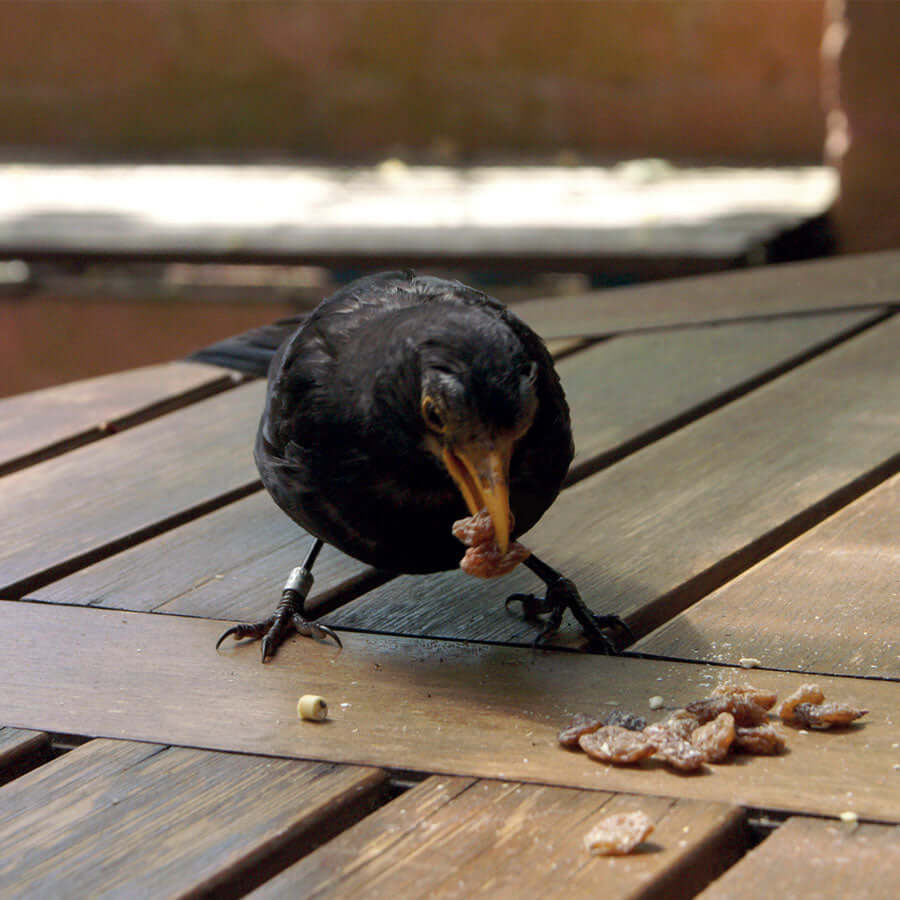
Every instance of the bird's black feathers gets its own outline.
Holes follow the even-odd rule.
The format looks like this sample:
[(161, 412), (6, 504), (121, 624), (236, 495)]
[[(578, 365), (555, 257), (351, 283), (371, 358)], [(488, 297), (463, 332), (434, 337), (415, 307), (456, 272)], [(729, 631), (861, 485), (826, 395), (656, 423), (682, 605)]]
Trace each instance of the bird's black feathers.
[(190, 361), (220, 366), (260, 377), (266, 376), (273, 356), (284, 340), (296, 331), (308, 317), (309, 313), (304, 312), (217, 342), (192, 353), (186, 358)]
[(267, 395), (254, 454), (265, 486), (282, 509), (315, 536), (376, 567), (399, 572), (424, 572), (456, 568), (464, 550), (451, 533), (451, 522), (468, 514), (459, 491), (437, 455), (426, 449), (427, 428), (421, 412), (423, 375), (442, 373), (462, 386), (475, 418), (503, 430), (522, 415), (520, 393), (537, 398), (530, 427), (515, 446), (510, 469), (510, 506), (515, 518), (515, 535), (530, 529), (556, 497), (573, 455), (568, 406), (544, 341), (500, 303), (460, 283), (401, 271), (365, 277), (343, 288), (302, 319), (289, 320), (207, 348), (192, 358), (258, 373), (263, 362), (271, 358)]

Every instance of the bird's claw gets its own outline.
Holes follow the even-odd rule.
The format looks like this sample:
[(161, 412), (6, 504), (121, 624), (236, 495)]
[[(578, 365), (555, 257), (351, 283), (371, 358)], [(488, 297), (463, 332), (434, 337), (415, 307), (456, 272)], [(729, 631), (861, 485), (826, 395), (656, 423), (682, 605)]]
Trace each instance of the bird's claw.
[(274, 656), (278, 648), (292, 632), (319, 640), (331, 639), (342, 649), (342, 643), (336, 632), (328, 626), (308, 620), (298, 613), (289, 600), (282, 600), (274, 614), (266, 619), (255, 623), (235, 625), (229, 628), (221, 635), (216, 644), (216, 651), (227, 637), (234, 637), (236, 641), (246, 638), (261, 639), (261, 658), (264, 663)]
[(229, 637), (234, 637), (236, 641), (248, 637), (258, 638), (263, 632), (255, 633), (255, 628), (264, 623), (257, 623), (253, 625), (245, 624), (240, 624), (230, 627), (224, 632), (220, 636), (216, 643), (215, 648), (218, 651), (222, 643)]
[[(534, 647), (542, 647), (546, 640), (558, 631), (566, 608), (570, 610), (580, 625), (587, 641), (589, 650), (613, 655), (618, 653), (621, 648), (634, 640), (633, 634), (627, 624), (618, 616), (613, 614), (599, 615), (594, 613), (585, 605), (573, 583), (567, 578), (561, 577), (548, 583), (547, 594), (543, 597), (526, 594), (514, 594), (507, 598), (506, 607), (508, 611), (512, 602), (521, 602), (523, 618), (528, 622), (543, 622), (543, 626), (534, 641)], [(615, 640), (608, 634), (610, 630), (621, 634), (626, 639), (620, 642)], [(549, 615), (545, 621), (541, 619), (541, 615)]]
[(343, 645), (337, 633), (328, 626), (307, 620), (295, 614), (292, 619), (292, 624), (296, 632), (304, 636), (310, 637), (319, 640), (324, 640), (329, 637), (335, 642), (338, 647), (342, 649)]

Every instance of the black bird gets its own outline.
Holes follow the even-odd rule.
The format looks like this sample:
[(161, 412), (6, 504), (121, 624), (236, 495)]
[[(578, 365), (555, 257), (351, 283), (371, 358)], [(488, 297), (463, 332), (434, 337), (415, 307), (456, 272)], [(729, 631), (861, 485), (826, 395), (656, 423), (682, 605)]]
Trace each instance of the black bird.
[[(275, 324), (199, 352), (192, 357), (260, 373), (268, 360), (268, 391), (253, 453), (264, 485), (281, 509), (318, 539), (304, 565), (293, 571), (275, 615), (259, 623), (235, 625), (221, 636), (261, 638), (264, 662), (291, 631), (339, 640), (333, 630), (305, 619), (303, 605), (312, 582), (310, 569), (324, 541), (376, 568), (396, 573), (424, 573), (457, 568), (464, 549), (451, 532), (452, 522), (486, 508), (500, 552), (506, 552), (511, 540), (530, 529), (557, 497), (573, 455), (569, 410), (551, 358), (541, 338), (499, 302), (461, 283), (392, 271), (357, 280), (322, 302), (311, 314)], [(585, 607), (572, 583), (531, 554), (524, 562), (548, 587), (543, 601), (517, 594), (529, 619), (544, 611), (550, 614), (539, 639), (557, 629), (567, 608), (573, 612), (594, 648), (612, 652), (614, 645), (602, 628), (625, 626), (616, 616), (596, 616)]]

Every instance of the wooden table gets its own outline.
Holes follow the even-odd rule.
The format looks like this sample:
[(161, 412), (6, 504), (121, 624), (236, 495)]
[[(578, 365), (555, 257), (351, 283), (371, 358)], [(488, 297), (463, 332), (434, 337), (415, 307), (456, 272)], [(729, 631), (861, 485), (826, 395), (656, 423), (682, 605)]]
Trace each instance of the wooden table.
[[(255, 644), (213, 646), (223, 626), (267, 613), (310, 542), (262, 493), (249, 453), (264, 385), (213, 367), (177, 362), (15, 397), (0, 403), (0, 497), (6, 526), (0, 556), (0, 807), (0, 896), (336, 896), (692, 896), (707, 886), (705, 896), (896, 896), (900, 875), (900, 561), (900, 252), (709, 277), (523, 305), (520, 312), (550, 340), (573, 408), (578, 453), (567, 488), (527, 541), (574, 579), (593, 609), (623, 614), (638, 639), (620, 658), (571, 652), (578, 629), (567, 621), (557, 649), (532, 650), (532, 629), (503, 610), (506, 594), (537, 587), (526, 570), (486, 583), (456, 573), (390, 578), (330, 550), (320, 557), (312, 605), (342, 636), (345, 647), (294, 639), (265, 667)], [(786, 729), (788, 752), (776, 757), (744, 757), (689, 777), (655, 764), (612, 768), (558, 748), (555, 734), (573, 712), (621, 708), (646, 713), (652, 695), (674, 709), (731, 676), (785, 693), (808, 681), (871, 710), (858, 726), (836, 733)], [(657, 824), (637, 854), (619, 859), (589, 857), (581, 842), (592, 823), (610, 812), (643, 808)], [(324, 725), (298, 721), (294, 704), (304, 692), (325, 695), (332, 715)], [(859, 815), (856, 828), (835, 818), (847, 810)], [(752, 673), (738, 668), (742, 657), (761, 661)]]

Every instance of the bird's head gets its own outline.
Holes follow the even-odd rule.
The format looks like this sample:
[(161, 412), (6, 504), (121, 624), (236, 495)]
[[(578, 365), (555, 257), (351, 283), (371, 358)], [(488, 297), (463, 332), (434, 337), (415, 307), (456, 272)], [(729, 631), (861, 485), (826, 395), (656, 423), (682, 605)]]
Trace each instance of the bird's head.
[(514, 522), (510, 506), (509, 482), (511, 461), (517, 442), (528, 432), (536, 415), (538, 366), (526, 354), (515, 339), (498, 342), (485, 341), (476, 343), (470, 352), (466, 352), (465, 342), (454, 342), (451, 351), (424, 353), (419, 408), (425, 435), (425, 445), (441, 462), (457, 486), (469, 510), (473, 515), (486, 508), (493, 523), (496, 542), (503, 553), (507, 551)]

